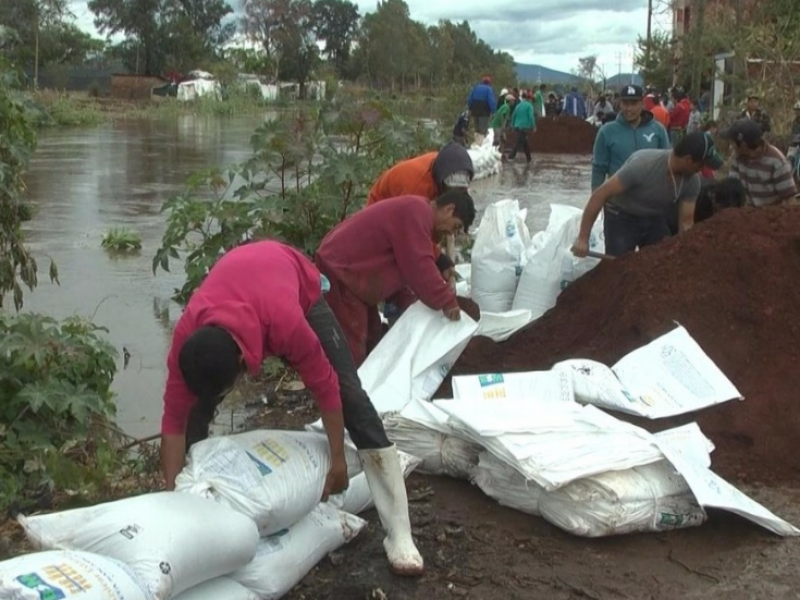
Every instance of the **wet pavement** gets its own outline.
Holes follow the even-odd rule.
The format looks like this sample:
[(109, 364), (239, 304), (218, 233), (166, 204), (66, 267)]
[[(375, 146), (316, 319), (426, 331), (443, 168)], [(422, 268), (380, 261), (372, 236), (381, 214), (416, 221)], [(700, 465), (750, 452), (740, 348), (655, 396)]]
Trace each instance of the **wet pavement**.
[[(109, 329), (108, 337), (119, 352), (119, 371), (114, 383), (118, 398), (118, 423), (131, 435), (140, 437), (158, 433), (170, 330), (181, 310), (169, 297), (184, 281), (180, 265), (173, 262), (173, 272), (152, 274), (151, 262), (165, 228), (165, 217), (159, 213), (163, 202), (182, 188), (188, 176), (201, 168), (232, 165), (249, 156), (249, 138), (262, 117), (220, 118), (184, 115), (165, 121), (121, 121), (95, 128), (40, 132), (39, 145), (26, 180), (30, 199), (38, 211), (27, 227), (29, 245), (39, 260), (43, 275), (38, 289), (26, 295), (24, 309), (63, 318), (78, 313)], [(472, 190), (480, 208), (499, 199), (516, 198), (528, 211), (528, 223), (532, 233), (546, 226), (549, 203), (558, 202), (582, 206), (588, 197), (590, 171), (589, 156), (539, 155), (529, 167), (523, 162), (508, 164), (501, 174), (476, 182)], [(143, 250), (132, 255), (114, 256), (99, 247), (104, 233), (115, 227), (125, 227), (141, 234)], [(61, 286), (46, 281), (48, 255), (58, 264)], [(123, 363), (123, 347), (131, 354), (127, 368)]]

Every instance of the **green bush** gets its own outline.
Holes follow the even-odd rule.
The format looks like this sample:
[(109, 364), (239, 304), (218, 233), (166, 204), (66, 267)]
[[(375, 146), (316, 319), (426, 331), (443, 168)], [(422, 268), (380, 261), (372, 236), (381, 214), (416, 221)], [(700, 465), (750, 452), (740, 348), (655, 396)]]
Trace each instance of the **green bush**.
[(376, 102), (344, 102), (302, 112), (288, 112), (258, 128), (251, 138), (252, 156), (241, 164), (226, 170), (214, 168), (194, 174), (189, 180), (185, 191), (169, 199), (161, 209), (167, 213), (167, 229), (153, 261), (153, 269), (169, 270), (170, 259), (180, 259), (183, 251), (187, 280), (182, 289), (175, 291), (175, 300), (185, 303), (221, 254), (245, 241), (269, 238), (279, 239), (312, 254), (325, 234), (347, 216), (364, 205), (369, 188), (380, 173), (400, 160), (437, 148), (441, 143), (434, 131), (418, 122), (400, 119), (384, 105)]
[(87, 493), (102, 487), (118, 459), (111, 422), (115, 412), (111, 385), (116, 369), (114, 348), (98, 336), (101, 328), (79, 318), (70, 318), (60, 323), (48, 317), (34, 314), (11, 315), (0, 313), (0, 412), (0, 510), (5, 511), (13, 503), (24, 505), (26, 500), (44, 491), (60, 490), (70, 493)]

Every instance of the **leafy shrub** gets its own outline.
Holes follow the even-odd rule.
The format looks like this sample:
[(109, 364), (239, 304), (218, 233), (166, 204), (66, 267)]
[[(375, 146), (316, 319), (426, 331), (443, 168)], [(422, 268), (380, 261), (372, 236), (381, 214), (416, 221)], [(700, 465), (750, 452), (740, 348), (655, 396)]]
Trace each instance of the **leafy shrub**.
[(87, 492), (102, 486), (119, 456), (113, 445), (113, 429), (110, 424), (115, 412), (111, 385), (116, 369), (114, 348), (98, 336), (102, 329), (80, 318), (70, 318), (60, 323), (49, 317), (33, 314), (11, 315), (0, 313), (0, 417), (0, 510), (4, 511), (13, 503), (23, 503), (33, 495), (58, 489), (70, 492)]
[(312, 254), (326, 233), (339, 222), (365, 204), (369, 188), (380, 173), (398, 161), (439, 147), (434, 131), (419, 123), (402, 120), (379, 102), (331, 104), (305, 113), (287, 113), (258, 127), (251, 138), (252, 156), (241, 164), (226, 170), (215, 168), (193, 174), (183, 192), (169, 199), (161, 209), (167, 213), (167, 229), (153, 261), (154, 273), (159, 267), (168, 271), (170, 259), (180, 259), (182, 251), (187, 280), (182, 289), (174, 291), (176, 300), (184, 304), (222, 253), (246, 241), (270, 238), (279, 239)]

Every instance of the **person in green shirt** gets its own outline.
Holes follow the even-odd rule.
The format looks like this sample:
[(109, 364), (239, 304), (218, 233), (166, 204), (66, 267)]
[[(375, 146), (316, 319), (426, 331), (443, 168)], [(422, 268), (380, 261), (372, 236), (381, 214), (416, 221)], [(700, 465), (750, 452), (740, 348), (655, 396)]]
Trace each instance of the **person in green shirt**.
[(544, 96), (547, 87), (546, 84), (541, 84), (536, 92), (534, 96), (534, 100), (535, 118), (545, 117), (545, 101)]
[(524, 150), (528, 164), (532, 159), (528, 137), (528, 133), (536, 131), (536, 120), (533, 106), (530, 101), (530, 92), (524, 92), (520, 102), (514, 110), (511, 118), (512, 126), (516, 133), (516, 140), (514, 148), (508, 158), (511, 161), (515, 160), (518, 150)]
[(493, 129), (494, 135), (493, 146), (502, 148), (505, 146), (506, 132), (510, 115), (514, 102), (514, 96), (510, 93), (501, 99), (501, 105), (492, 117), (491, 126)]

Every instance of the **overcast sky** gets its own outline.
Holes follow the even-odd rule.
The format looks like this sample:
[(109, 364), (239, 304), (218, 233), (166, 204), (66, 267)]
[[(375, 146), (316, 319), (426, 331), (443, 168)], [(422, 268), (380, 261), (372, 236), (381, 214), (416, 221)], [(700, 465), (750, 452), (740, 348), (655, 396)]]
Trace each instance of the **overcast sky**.
[[(431, 24), (443, 19), (455, 21), (467, 20), (477, 35), (493, 47), (509, 52), (517, 62), (538, 64), (568, 73), (577, 67), (579, 57), (596, 54), (600, 66), (604, 67), (607, 77), (618, 73), (620, 56), (623, 72), (630, 72), (633, 48), (638, 35), (646, 34), (647, 0), (406, 0), (413, 19)], [(80, 27), (94, 33), (92, 12), (87, 9), (86, 0), (72, 0), (72, 8)], [(375, 10), (378, 0), (355, 0), (362, 14)], [(669, 18), (661, 16), (655, 26), (668, 23)], [(229, 0), (235, 7), (240, 0)]]

